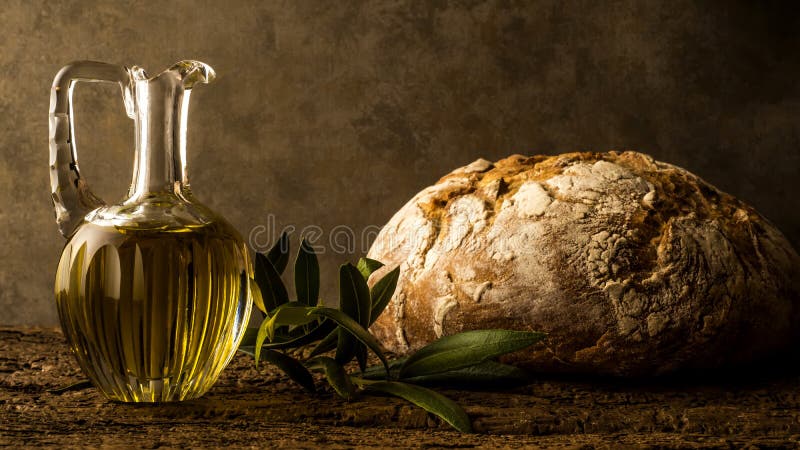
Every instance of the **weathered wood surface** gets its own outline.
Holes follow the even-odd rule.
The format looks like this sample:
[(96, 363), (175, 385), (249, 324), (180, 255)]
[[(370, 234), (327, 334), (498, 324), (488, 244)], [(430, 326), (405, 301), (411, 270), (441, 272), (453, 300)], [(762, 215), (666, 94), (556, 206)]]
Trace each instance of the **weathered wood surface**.
[(153, 406), (109, 403), (94, 388), (55, 395), (46, 391), (82, 379), (59, 331), (48, 329), (0, 328), (0, 446), (104, 446), (146, 448), (165, 447), (351, 448), (456, 447), (567, 447), (612, 448), (620, 447), (701, 448), (761, 447), (800, 448), (800, 375), (780, 375), (757, 380), (694, 385), (683, 382), (638, 382), (574, 380), (542, 380), (530, 386), (501, 392), (444, 391), (465, 406), (479, 434), (461, 435), (419, 409), (394, 398), (364, 396), (347, 404), (328, 391), (312, 397), (268, 366), (256, 372), (249, 356), (237, 355), (216, 386), (202, 399), (184, 403)]

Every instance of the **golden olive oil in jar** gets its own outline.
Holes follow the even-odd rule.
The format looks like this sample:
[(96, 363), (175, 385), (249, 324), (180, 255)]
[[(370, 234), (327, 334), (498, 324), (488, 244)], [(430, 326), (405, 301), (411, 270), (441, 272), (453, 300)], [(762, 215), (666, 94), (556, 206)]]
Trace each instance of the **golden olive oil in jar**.
[(247, 319), (249, 262), (246, 248), (230, 236), (224, 225), (212, 224), (197, 228), (145, 231), (85, 224), (74, 235), (61, 256), (56, 278), (56, 297), (63, 328), (81, 367), (110, 398), (121, 401), (151, 402), (181, 400), (197, 397), (209, 389), (234, 352)]

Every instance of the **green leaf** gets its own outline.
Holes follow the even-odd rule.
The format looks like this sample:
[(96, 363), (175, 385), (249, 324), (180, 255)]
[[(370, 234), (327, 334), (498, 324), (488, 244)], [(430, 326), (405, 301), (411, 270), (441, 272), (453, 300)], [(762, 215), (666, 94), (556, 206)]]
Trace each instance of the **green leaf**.
[[(272, 342), (262, 344), (261, 348), (268, 349), (279, 349), (296, 348), (310, 344), (321, 339), (338, 327), (333, 321), (324, 320), (320, 325), (315, 327), (305, 334), (296, 337), (276, 336)], [(248, 328), (242, 341), (238, 349), (240, 351), (254, 356), (256, 345), (258, 328)]]
[[(340, 311), (353, 319), (365, 329), (369, 326), (371, 303), (369, 289), (366, 282), (357, 268), (348, 263), (341, 266), (339, 273), (339, 287)], [(352, 335), (340, 328), (338, 339), (336, 361), (343, 365), (351, 360), (353, 356), (359, 356), (359, 364), (366, 361), (366, 350), (361, 348), (358, 342), (354, 340)]]
[(263, 348), (263, 344), (266, 339), (270, 333), (268, 330), (269, 324), (269, 320), (265, 318), (260, 325), (257, 336), (254, 348), (255, 349), (254, 353), (255, 363), (257, 369), (260, 359), (260, 355)]
[(264, 303), (263, 297), (262, 297), (260, 288), (254, 279), (251, 279), (250, 288), (250, 292), (253, 300), (253, 304), (255, 305), (258, 310), (265, 314), (267, 313), (267, 309)]
[(380, 345), (376, 339), (365, 329), (347, 315), (340, 311), (332, 308), (324, 307), (315, 307), (308, 313), (311, 315), (317, 315), (329, 318), (338, 324), (341, 329), (348, 331), (351, 335), (355, 337), (362, 343), (371, 349), (378, 357), (381, 361), (386, 371), (388, 377), (389, 369), (388, 361), (383, 353)]
[(372, 302), (370, 325), (374, 323), (389, 303), (396, 288), (400, 272), (399, 266), (380, 279), (373, 287), (370, 293)]
[(315, 308), (307, 306), (300, 302), (287, 302), (274, 310), (270, 319), (274, 321), (276, 326), (284, 326), (288, 325), (297, 326), (305, 325), (314, 321), (316, 319), (308, 316), (308, 313)]
[(354, 349), (355, 356), (360, 370), (363, 373), (367, 366), (367, 350), (365, 345), (359, 342), (358, 342), (356, 347)]
[(304, 306), (296, 306), (300, 304), (296, 302), (291, 302), (279, 306), (274, 312), (272, 316), (262, 321), (259, 328), (255, 344), (255, 348), (256, 368), (260, 359), (260, 353), (263, 347), (264, 341), (268, 339), (271, 341), (275, 338), (275, 331), (276, 327), (287, 325), (302, 325), (313, 322), (314, 318), (308, 316), (308, 313), (311, 308)]
[(240, 347), (254, 346), (257, 338), (258, 328), (245, 328), (244, 335), (240, 343)]
[(310, 352), (309, 357), (313, 357), (327, 352), (332, 350), (336, 348), (337, 344), (338, 334), (338, 327), (331, 332), (321, 341), (317, 345), (314, 349)]
[(328, 382), (340, 396), (347, 400), (351, 400), (354, 396), (355, 390), (349, 375), (347, 374), (342, 365), (338, 364), (335, 360), (329, 357), (319, 356), (309, 360), (307, 363), (308, 367), (314, 369), (322, 369)]
[(432, 390), (422, 387), (395, 381), (371, 381), (360, 379), (354, 379), (356, 383), (371, 391), (375, 391), (395, 396), (406, 400), (439, 417), (462, 433), (473, 433), (471, 422), (465, 411), (456, 403), (447, 397)]
[(254, 272), (256, 282), (260, 289), (264, 305), (267, 312), (271, 311), (288, 301), (288, 294), (278, 272), (266, 256), (260, 253), (256, 253), (256, 258)]
[(372, 273), (382, 267), (384, 264), (376, 260), (368, 258), (360, 258), (357, 264), (357, 268), (362, 275), (365, 281), (367, 281)]
[(370, 324), (371, 299), (368, 285), (357, 268), (348, 263), (340, 267), (339, 288), (340, 310), (359, 323), (362, 327), (367, 328)]
[(505, 330), (475, 330), (444, 337), (424, 347), (409, 357), (400, 370), (400, 378), (407, 378), (445, 372), (478, 364), (495, 357), (525, 348), (538, 342), (545, 337), (545, 333)]
[(315, 388), (313, 378), (307, 368), (298, 360), (275, 350), (267, 350), (260, 353), (260, 357), (279, 368), (294, 381), (310, 392), (315, 392)]
[[(288, 302), (275, 309), (270, 317), (265, 319), (267, 336), (271, 342), (275, 336), (275, 328), (282, 326), (300, 326), (309, 324), (315, 320), (313, 317), (309, 317), (308, 313), (311, 308), (299, 302)], [(265, 325), (262, 322), (262, 327)]]
[(273, 266), (279, 274), (283, 273), (288, 263), (290, 248), (290, 240), (287, 232), (283, 231), (280, 237), (266, 255), (267, 259), (271, 262)]
[[(375, 365), (367, 368), (361, 373), (361, 377), (366, 379), (373, 380), (378, 380), (386, 378), (385, 369), (382, 365)], [(401, 358), (389, 361), (389, 368), (391, 376), (390, 378), (394, 379), (394, 376), (399, 369), (407, 358)]]
[(346, 364), (352, 360), (355, 355), (356, 346), (361, 345), (359, 341), (353, 337), (351, 333), (339, 327), (337, 330), (337, 339), (335, 359), (340, 364)]
[(47, 390), (48, 393), (59, 395), (71, 391), (77, 391), (87, 389), (93, 387), (93, 384), (88, 380), (82, 380), (77, 382), (64, 386)]
[(407, 378), (403, 378), (402, 381), (415, 384), (424, 383), (437, 384), (446, 382), (449, 387), (455, 384), (468, 385), (481, 385), (489, 383), (496, 387), (500, 382), (502, 386), (526, 384), (531, 381), (530, 374), (523, 370), (511, 365), (504, 364), (494, 361), (489, 360), (475, 365), (454, 370), (427, 375)]
[(320, 274), (318, 260), (311, 247), (305, 239), (303, 239), (295, 262), (294, 273), (295, 287), (298, 301), (310, 306), (315, 306), (319, 297), (320, 281)]
[[(490, 383), (493, 387), (497, 386), (520, 385), (529, 383), (532, 379), (529, 373), (514, 366), (489, 360), (473, 366), (435, 374), (401, 379), (399, 381), (417, 384), (438, 384), (445, 383), (449, 386), (455, 385), (472, 386), (483, 386)], [(360, 376), (370, 380), (379, 380), (385, 378), (385, 371), (383, 366), (375, 365), (367, 368)], [(389, 366), (392, 379), (397, 379), (399, 368), (405, 363), (406, 357), (389, 361)]]

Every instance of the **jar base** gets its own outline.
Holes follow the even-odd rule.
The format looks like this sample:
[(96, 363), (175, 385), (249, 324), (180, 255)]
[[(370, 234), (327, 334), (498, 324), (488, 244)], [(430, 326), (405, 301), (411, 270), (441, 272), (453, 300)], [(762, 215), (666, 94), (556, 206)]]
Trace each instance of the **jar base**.
[(124, 391), (106, 392), (101, 389), (101, 392), (111, 401), (122, 403), (135, 403), (146, 404), (169, 403), (192, 400), (201, 397), (206, 391), (198, 392), (189, 388), (189, 386), (182, 386), (176, 383), (175, 379), (165, 378), (161, 379), (141, 380), (130, 377)]

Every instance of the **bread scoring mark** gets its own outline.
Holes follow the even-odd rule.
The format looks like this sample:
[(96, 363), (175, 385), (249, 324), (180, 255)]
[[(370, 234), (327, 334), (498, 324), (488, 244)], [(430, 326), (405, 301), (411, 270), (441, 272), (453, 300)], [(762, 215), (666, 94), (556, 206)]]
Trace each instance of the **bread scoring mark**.
[(500, 194), (503, 187), (503, 183), (502, 179), (496, 179), (484, 185), (475, 193), (484, 199), (491, 204), (494, 204), (497, 200)]
[(476, 228), (480, 229), (484, 226), (483, 223), (487, 217), (487, 213), (484, 201), (473, 195), (466, 195), (455, 199), (449, 204), (447, 218), (443, 224), (446, 229), (441, 233), (439, 237), (445, 236), (437, 245), (442, 252), (448, 252), (460, 247), (467, 236), (473, 235)]
[(480, 303), (481, 299), (484, 294), (492, 285), (492, 281), (486, 281), (478, 285), (473, 294), (472, 298), (475, 303)]
[(650, 190), (650, 191), (646, 193), (642, 199), (642, 204), (645, 208), (649, 209), (653, 209), (654, 207), (657, 195), (655, 191), (656, 190)]
[(445, 296), (439, 297), (434, 300), (433, 315), (433, 329), (437, 338), (443, 337), (443, 328), (446, 317), (449, 312), (459, 304), (453, 295), (447, 295)]
[(397, 342), (399, 351), (408, 351), (409, 346), (405, 332), (405, 308), (406, 296), (404, 292), (400, 291), (394, 295), (391, 301), (394, 303), (393, 313), (393, 317), (395, 325), (395, 341)]

